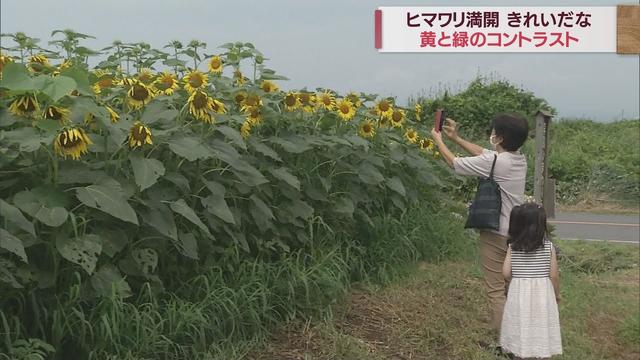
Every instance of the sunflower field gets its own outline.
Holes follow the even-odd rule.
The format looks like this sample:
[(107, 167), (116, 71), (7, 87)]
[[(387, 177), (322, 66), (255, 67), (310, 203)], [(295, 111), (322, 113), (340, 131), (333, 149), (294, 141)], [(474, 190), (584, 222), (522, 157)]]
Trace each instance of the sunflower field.
[[(343, 94), (327, 89), (281, 91), (278, 82), (287, 78), (266, 67), (264, 55), (249, 43), (227, 43), (211, 54), (203, 42), (172, 42), (160, 50), (146, 44), (117, 42), (97, 52), (80, 44), (90, 36), (66, 30), (52, 32), (49, 50), (23, 33), (4, 34), (0, 66), (0, 352), (12, 359), (79, 358), (193, 358), (195, 349), (204, 351), (227, 334), (250, 335), (249, 323), (271, 324), (316, 306), (316, 295), (331, 302), (339, 295), (310, 289), (322, 289), (321, 277), (294, 283), (276, 280), (293, 278), (281, 265), (287, 262), (305, 270), (318, 266), (325, 274), (354, 277), (354, 263), (330, 263), (335, 252), (350, 252), (347, 259), (364, 259), (372, 231), (405, 215), (426, 199), (429, 189), (440, 187), (438, 157), (427, 135), (432, 115), (422, 113), (420, 104), (408, 109), (396, 105), (393, 99), (355, 92)], [(287, 309), (281, 308), (300, 295), (305, 299)], [(192, 318), (176, 319), (171, 314), (192, 314)], [(278, 296), (280, 306), (266, 300)], [(149, 310), (162, 307), (164, 315)], [(393, 255), (383, 250), (381, 257)]]

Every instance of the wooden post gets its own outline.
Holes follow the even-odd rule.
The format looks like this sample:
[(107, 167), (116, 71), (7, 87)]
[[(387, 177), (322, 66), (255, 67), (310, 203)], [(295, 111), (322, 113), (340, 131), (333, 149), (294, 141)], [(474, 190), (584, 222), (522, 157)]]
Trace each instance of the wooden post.
[(555, 218), (555, 201), (556, 187), (556, 183), (555, 179), (547, 179), (544, 190), (544, 195), (543, 204), (546, 212), (547, 218), (551, 219)]
[(540, 204), (543, 203), (545, 184), (548, 177), (548, 155), (549, 151), (548, 147), (550, 122), (552, 114), (543, 110), (539, 110), (536, 114), (536, 128), (535, 132), (536, 144), (535, 169), (534, 176), (534, 198), (535, 202)]

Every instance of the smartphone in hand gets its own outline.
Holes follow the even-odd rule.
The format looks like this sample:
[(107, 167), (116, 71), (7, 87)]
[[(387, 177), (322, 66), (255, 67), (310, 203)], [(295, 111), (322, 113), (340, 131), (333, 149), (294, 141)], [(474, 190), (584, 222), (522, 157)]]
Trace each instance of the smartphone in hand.
[(435, 119), (435, 127), (436, 131), (441, 132), (445, 123), (447, 114), (446, 115), (446, 110), (442, 109), (438, 109), (436, 112)]

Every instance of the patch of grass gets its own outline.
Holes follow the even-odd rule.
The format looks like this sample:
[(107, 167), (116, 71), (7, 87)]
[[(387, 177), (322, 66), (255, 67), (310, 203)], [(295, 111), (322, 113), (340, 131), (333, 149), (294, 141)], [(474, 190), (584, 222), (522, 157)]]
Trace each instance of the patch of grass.
[(558, 253), (559, 261), (562, 269), (578, 273), (595, 274), (618, 270), (631, 269), (638, 269), (640, 250), (637, 246), (630, 245), (631, 247), (623, 245), (609, 244), (601, 242), (575, 241), (557, 241)]

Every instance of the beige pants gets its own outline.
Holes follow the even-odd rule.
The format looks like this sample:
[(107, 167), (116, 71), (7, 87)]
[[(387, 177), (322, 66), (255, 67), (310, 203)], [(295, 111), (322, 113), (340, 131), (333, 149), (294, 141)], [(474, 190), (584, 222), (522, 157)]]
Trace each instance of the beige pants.
[(503, 236), (490, 232), (482, 231), (480, 234), (480, 260), (484, 275), (485, 285), (487, 292), (490, 308), (491, 326), (499, 334), (501, 325), (504, 306), (506, 300), (505, 289), (505, 281), (502, 272), (502, 267), (506, 256), (507, 244), (507, 238)]

